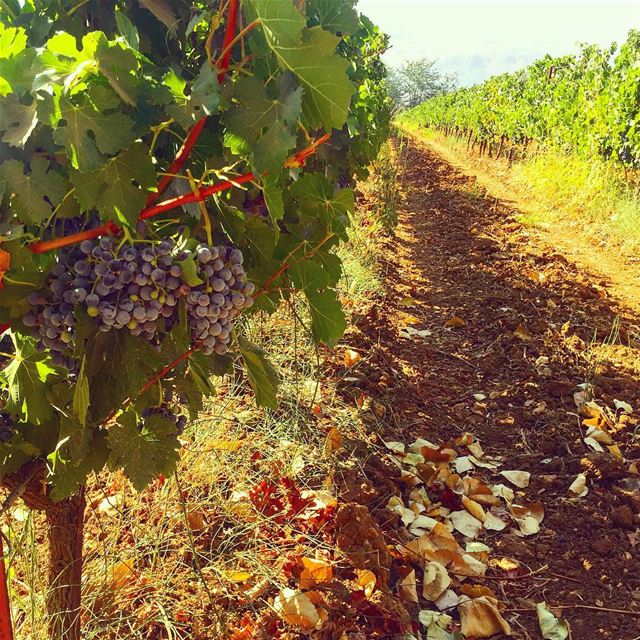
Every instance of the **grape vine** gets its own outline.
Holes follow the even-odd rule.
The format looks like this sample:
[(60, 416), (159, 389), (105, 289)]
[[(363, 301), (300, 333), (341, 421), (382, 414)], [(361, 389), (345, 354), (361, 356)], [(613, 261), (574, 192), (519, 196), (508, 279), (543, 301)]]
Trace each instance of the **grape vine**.
[[(11, 487), (24, 476), (46, 487), (30, 503), (43, 506), (56, 523), (68, 521), (51, 511), (58, 500), (81, 510), (86, 476), (105, 467), (122, 470), (139, 490), (158, 475), (171, 473), (178, 458), (179, 436), (187, 421), (214, 392), (210, 377), (228, 372), (235, 361), (243, 365), (260, 405), (276, 407), (277, 374), (264, 353), (243, 336), (244, 314), (276, 311), (281, 301), (296, 297), (306, 302), (314, 340), (334, 346), (346, 326), (336, 288), (342, 269), (334, 247), (347, 237), (355, 176), (363, 174), (388, 132), (390, 109), (380, 57), (388, 45), (386, 37), (355, 8), (355, 0), (242, 0), (181, 2), (118, 0), (4, 0), (0, 7), (0, 330), (4, 333), (0, 377), (0, 478)], [(77, 590), (52, 628), (52, 637), (77, 637), (78, 574), (57, 576)], [(81, 516), (68, 520), (81, 527)]]
[(640, 31), (632, 30), (618, 52), (616, 45), (603, 49), (585, 44), (579, 54), (554, 58), (548, 55), (520, 71), (493, 77), (483, 83), (431, 99), (403, 115), (407, 121), (421, 126), (442, 127), (457, 134), (474, 136), (482, 144), (490, 144), (501, 151), (505, 142), (520, 145), (532, 140), (580, 153), (587, 157), (599, 155), (628, 169), (640, 169)]

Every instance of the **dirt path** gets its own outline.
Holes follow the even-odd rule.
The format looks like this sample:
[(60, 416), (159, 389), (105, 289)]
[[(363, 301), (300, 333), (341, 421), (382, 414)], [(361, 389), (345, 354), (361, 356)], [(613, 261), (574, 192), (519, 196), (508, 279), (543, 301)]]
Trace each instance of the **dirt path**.
[[(491, 541), (497, 554), (515, 558), (529, 570), (541, 573), (488, 583), (505, 603), (515, 621), (514, 638), (541, 638), (533, 607), (536, 602), (568, 606), (562, 613), (571, 625), (573, 640), (632, 640), (640, 637), (639, 494), (625, 493), (618, 486), (640, 453), (633, 431), (638, 429), (640, 350), (637, 309), (622, 306), (599, 282), (562, 255), (548, 249), (540, 238), (514, 221), (515, 211), (498, 199), (479, 197), (473, 181), (428, 149), (409, 142), (402, 188), (405, 196), (396, 237), (386, 245), (386, 293), (347, 335), (347, 342), (367, 354), (365, 375), (357, 387), (385, 406), (384, 438), (403, 440), (417, 436), (443, 442), (469, 431), (478, 436), (487, 452), (506, 457), (502, 468), (531, 471), (530, 495), (543, 502), (546, 513), (540, 533), (527, 538), (501, 534)], [(616, 422), (612, 439), (625, 456), (624, 464), (604, 446), (604, 453), (595, 453), (583, 441), (585, 430), (573, 396), (583, 383), (592, 383), (594, 398), (600, 406), (614, 409), (614, 399), (629, 402), (637, 412)], [(580, 471), (587, 473), (590, 490), (586, 497), (568, 497), (568, 487)], [(403, 329), (415, 321), (412, 328), (431, 331), (431, 335), (402, 337)], [(463, 320), (465, 326), (445, 327), (453, 317)], [(622, 609), (629, 613), (614, 613), (605, 609)]]

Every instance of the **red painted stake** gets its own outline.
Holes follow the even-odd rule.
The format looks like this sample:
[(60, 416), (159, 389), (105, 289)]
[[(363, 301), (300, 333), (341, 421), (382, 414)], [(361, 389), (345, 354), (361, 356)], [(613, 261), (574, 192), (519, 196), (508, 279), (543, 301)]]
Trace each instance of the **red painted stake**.
[(0, 537), (0, 640), (14, 640), (11, 621), (10, 603), (9, 598), (7, 576), (5, 568), (3, 549), (3, 541)]

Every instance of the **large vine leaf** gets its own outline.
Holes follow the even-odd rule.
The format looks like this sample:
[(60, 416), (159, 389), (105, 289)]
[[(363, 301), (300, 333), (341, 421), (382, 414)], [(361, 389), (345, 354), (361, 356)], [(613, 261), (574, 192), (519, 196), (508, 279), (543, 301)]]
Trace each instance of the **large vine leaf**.
[(122, 101), (126, 104), (135, 107), (139, 96), (139, 89), (140, 83), (134, 72), (138, 69), (139, 64), (134, 51), (126, 48), (120, 42), (109, 43), (104, 36), (98, 42), (95, 56), (101, 73), (105, 76)]
[(135, 413), (130, 411), (124, 414), (118, 424), (109, 429), (107, 437), (109, 447), (111, 451), (108, 462), (111, 469), (122, 468), (136, 489), (140, 491), (154, 478), (160, 474), (170, 475), (174, 470), (179, 457), (178, 452), (179, 444), (175, 424), (170, 420), (158, 415), (148, 416), (141, 425)]
[(92, 423), (100, 422), (121, 406), (127, 398), (136, 396), (146, 381), (164, 364), (161, 354), (154, 350), (151, 345), (125, 331), (112, 331), (107, 334), (101, 332), (87, 341), (85, 369), (89, 383), (90, 397), (89, 416)]
[(73, 83), (78, 83), (84, 76), (97, 70), (95, 58), (97, 48), (100, 41), (105, 37), (102, 32), (94, 31), (84, 35), (82, 39), (82, 49), (78, 48), (76, 39), (72, 34), (65, 32), (56, 33), (48, 40), (45, 48), (41, 55), (41, 61), (46, 70), (44, 74), (43, 80), (62, 79), (65, 89), (69, 89)]
[(319, 27), (304, 29), (305, 21), (289, 0), (251, 0), (252, 10), (259, 19), (268, 45), (273, 52), (282, 68), (296, 74), (305, 87), (305, 93), (303, 99), (303, 112), (308, 125), (316, 128), (323, 127), (328, 130), (332, 128), (340, 129), (345, 124), (354, 88), (345, 73), (350, 62), (336, 54), (336, 48), (341, 39)]
[(25, 166), (18, 160), (9, 160), (0, 165), (0, 182), (5, 182), (7, 193), (12, 194), (10, 202), (11, 209), (22, 222), (28, 224), (39, 224), (50, 216), (54, 207), (62, 200), (69, 188), (67, 180), (61, 175), (54, 171), (49, 169), (49, 160), (40, 156), (33, 156), (31, 160), (31, 174), (25, 174)]
[(70, 179), (75, 188), (76, 197), (82, 208), (89, 211), (96, 207), (103, 218), (129, 226), (134, 226), (140, 211), (144, 208), (146, 198), (144, 190), (152, 187), (155, 182), (156, 174), (154, 166), (143, 143), (136, 142), (125, 151), (107, 161), (104, 165), (92, 172), (83, 172), (76, 170), (70, 171)]
[(79, 434), (81, 439), (73, 439), (66, 443), (63, 450), (64, 459), (58, 458), (56, 465), (48, 480), (51, 485), (49, 496), (53, 501), (59, 501), (76, 494), (85, 483), (90, 471), (99, 472), (107, 462), (109, 451), (106, 440), (106, 433), (100, 429), (92, 432), (85, 430)]
[(2, 374), (8, 385), (8, 397), (6, 410), (19, 416), (25, 421), (35, 424), (44, 423), (53, 413), (53, 408), (46, 395), (49, 386), (48, 382), (56, 376), (56, 370), (51, 366), (48, 354), (37, 352), (35, 345), (35, 341), (29, 338), (14, 334), (15, 356), (9, 364), (3, 369)]
[(311, 0), (309, 13), (314, 14), (323, 28), (337, 34), (351, 34), (358, 30), (359, 26), (359, 18), (351, 0)]
[(0, 99), (0, 130), (5, 131), (2, 140), (8, 144), (15, 147), (23, 147), (29, 138), (36, 126), (38, 121), (35, 101), (29, 105), (25, 105), (20, 102), (15, 95), (9, 95)]
[(305, 292), (309, 303), (309, 307), (312, 320), (312, 334), (316, 342), (323, 342), (329, 346), (335, 346), (341, 338), (346, 328), (346, 318), (339, 300), (337, 299), (336, 292), (329, 289), (319, 292), (308, 289)]
[(321, 219), (325, 222), (330, 230), (340, 236), (346, 239), (346, 231), (349, 221), (349, 215), (353, 210), (355, 202), (354, 190), (345, 188), (336, 191), (326, 178), (319, 174), (306, 174), (291, 187), (291, 192), (306, 213)]
[(22, 94), (29, 90), (39, 67), (38, 60), (38, 52), (32, 48), (26, 48), (27, 42), (27, 35), (23, 28), (6, 27), (0, 23), (0, 95), (5, 96), (10, 93)]
[(127, 115), (118, 112), (110, 114), (104, 112), (105, 105), (94, 106), (85, 95), (78, 106), (74, 105), (67, 97), (62, 98), (60, 104), (61, 116), (64, 121), (64, 125), (58, 125), (54, 131), (54, 140), (67, 149), (67, 155), (75, 169), (85, 172), (92, 171), (103, 165), (106, 159), (102, 154), (113, 154), (126, 147), (134, 141), (133, 122)]
[(277, 407), (277, 398), (278, 376), (277, 372), (273, 366), (267, 359), (264, 351), (243, 337), (239, 337), (238, 340), (239, 349), (246, 367), (248, 378), (252, 388), (256, 396), (256, 401), (258, 405), (274, 409)]
[(256, 77), (242, 78), (236, 85), (234, 95), (237, 102), (224, 116), (223, 121), (227, 128), (225, 142), (234, 153), (240, 155), (250, 155), (254, 166), (259, 173), (275, 171), (279, 169), (296, 142), (295, 129), (301, 111), (302, 87), (285, 90), (276, 98), (270, 97), (263, 82)]
[(167, 112), (186, 130), (203, 117), (211, 115), (217, 111), (220, 101), (220, 86), (217, 77), (207, 62), (201, 69), (192, 84), (189, 91), (187, 91), (187, 81), (176, 74), (172, 69), (163, 78), (163, 85), (169, 90), (173, 103), (167, 106)]

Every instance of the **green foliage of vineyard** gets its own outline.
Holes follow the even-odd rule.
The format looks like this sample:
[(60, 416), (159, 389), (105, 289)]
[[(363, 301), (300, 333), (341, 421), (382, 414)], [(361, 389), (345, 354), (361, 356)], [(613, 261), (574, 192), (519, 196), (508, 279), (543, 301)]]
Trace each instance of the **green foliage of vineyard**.
[(618, 52), (615, 44), (607, 49), (585, 45), (579, 54), (555, 58), (547, 56), (518, 72), (493, 77), (481, 84), (436, 97), (405, 113), (402, 118), (413, 125), (451, 128), (472, 132), (481, 140), (496, 144), (501, 137), (513, 143), (534, 139), (540, 144), (551, 145), (589, 157), (599, 155), (634, 170), (640, 167), (640, 32), (632, 30)]
[[(312, 336), (319, 343), (336, 344), (346, 324), (335, 289), (342, 270), (335, 248), (345, 237), (354, 200), (354, 176), (363, 174), (387, 136), (390, 111), (380, 56), (388, 39), (347, 0), (231, 0), (220, 13), (217, 2), (102, 0), (7, 0), (0, 4), (0, 324), (12, 327), (2, 348), (0, 479), (35, 460), (44, 468), (49, 498), (59, 500), (78, 492), (89, 473), (105, 467), (123, 469), (138, 489), (158, 474), (171, 472), (179, 449), (177, 414), (197, 414), (205, 397), (215, 394), (209, 377), (242, 365), (261, 405), (275, 407), (276, 374), (264, 354), (242, 337), (243, 314), (273, 310), (296, 295), (307, 301)], [(172, 162), (192, 128), (198, 128), (186, 172), (173, 176)], [(110, 237), (109, 241), (62, 247), (69, 232)], [(140, 292), (129, 283), (140, 276)], [(220, 289), (222, 306), (212, 302)]]

